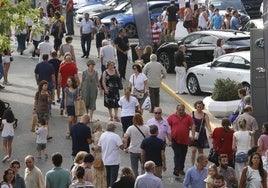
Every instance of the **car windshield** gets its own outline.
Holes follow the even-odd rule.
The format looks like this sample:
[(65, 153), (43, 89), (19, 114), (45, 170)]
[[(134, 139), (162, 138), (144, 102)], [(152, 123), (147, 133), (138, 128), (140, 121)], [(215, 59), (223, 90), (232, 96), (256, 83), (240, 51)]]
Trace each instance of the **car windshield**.
[[(124, 2), (118, 5), (116, 8), (114, 8), (114, 10), (120, 10), (123, 9), (124, 7), (129, 8), (130, 6), (129, 2)], [(129, 4), (128, 6), (127, 4)], [(126, 5), (127, 5), (127, 6)]]
[(244, 7), (241, 1), (239, 0), (213, 0), (209, 2), (211, 3), (209, 4), (212, 4), (216, 7), (214, 8), (218, 8), (220, 10), (226, 10), (226, 8), (230, 7), (234, 9), (240, 10), (244, 10)]
[(126, 14), (133, 14), (132, 7), (128, 9), (125, 13)]
[(237, 46), (250, 46), (250, 38), (248, 37), (243, 37), (239, 38), (229, 38), (226, 42), (225, 40), (225, 44), (231, 45), (232, 47), (232, 45)]

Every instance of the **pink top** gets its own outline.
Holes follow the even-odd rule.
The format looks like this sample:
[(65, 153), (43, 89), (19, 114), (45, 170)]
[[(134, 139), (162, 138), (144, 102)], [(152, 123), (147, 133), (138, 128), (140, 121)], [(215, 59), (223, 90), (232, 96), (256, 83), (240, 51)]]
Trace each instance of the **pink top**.
[(261, 142), (263, 146), (263, 148), (261, 152), (262, 152), (261, 155), (264, 156), (265, 156), (265, 153), (268, 148), (268, 135), (266, 134), (262, 134), (259, 138), (258, 143)]

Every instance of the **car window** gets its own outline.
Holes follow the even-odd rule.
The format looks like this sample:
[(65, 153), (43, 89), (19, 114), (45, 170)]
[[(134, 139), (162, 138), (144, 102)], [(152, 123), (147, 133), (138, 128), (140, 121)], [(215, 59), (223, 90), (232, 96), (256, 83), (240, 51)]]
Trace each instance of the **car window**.
[(241, 57), (237, 56), (235, 56), (232, 61), (234, 63), (230, 64), (231, 68), (247, 69), (250, 69), (250, 65), (249, 61), (248, 61), (245, 59)]
[(248, 37), (243, 37), (239, 38), (229, 38), (226, 42), (225, 40), (225, 44), (227, 44), (231, 46), (250, 46), (250, 38)]
[(213, 67), (230, 67), (230, 65), (232, 62), (232, 60), (233, 56), (227, 55), (229, 56), (224, 56), (219, 58), (213, 62)]
[(157, 14), (158, 12), (158, 14), (162, 13), (163, 9), (162, 11), (162, 6), (156, 7), (155, 6), (151, 8), (150, 11), (151, 14)]
[(216, 45), (217, 41), (217, 38), (213, 36), (206, 36), (202, 37), (199, 44), (212, 44)]
[(196, 45), (199, 43), (201, 36), (200, 34), (195, 34), (188, 36), (184, 39), (183, 43), (185, 44), (189, 44)]

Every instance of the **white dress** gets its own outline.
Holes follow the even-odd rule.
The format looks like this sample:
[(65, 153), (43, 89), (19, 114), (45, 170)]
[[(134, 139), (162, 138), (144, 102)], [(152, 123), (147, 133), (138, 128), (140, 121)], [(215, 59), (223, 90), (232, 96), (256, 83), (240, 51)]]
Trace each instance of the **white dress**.
[(258, 170), (252, 169), (249, 165), (248, 168), (246, 176), (247, 177), (246, 184), (246, 188), (261, 188), (263, 187), (261, 181), (261, 177)]

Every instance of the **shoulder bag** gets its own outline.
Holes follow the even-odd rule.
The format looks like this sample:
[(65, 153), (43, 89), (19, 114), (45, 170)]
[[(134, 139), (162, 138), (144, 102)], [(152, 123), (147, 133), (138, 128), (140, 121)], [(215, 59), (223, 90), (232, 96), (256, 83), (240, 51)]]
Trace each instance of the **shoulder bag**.
[(145, 139), (146, 137), (143, 132), (142, 132), (138, 126), (134, 125), (143, 136)]
[[(205, 118), (206, 113), (204, 113), (204, 115), (201, 121), (200, 127), (198, 132), (196, 131), (194, 135), (194, 139), (197, 140), (199, 139), (199, 135), (201, 130), (203, 126), (203, 122)], [(192, 137), (192, 133), (190, 129), (189, 133), (189, 137)], [(192, 113), (194, 117), (194, 110)]]
[(144, 94), (145, 94), (144, 90), (139, 90), (135, 88), (134, 77), (136, 75), (133, 75), (133, 89), (134, 87), (133, 93), (133, 97), (134, 95), (137, 99), (141, 99), (144, 98)]
[(217, 149), (218, 151), (220, 147), (221, 147), (224, 140), (225, 132), (224, 133), (224, 134), (220, 140), (219, 141), (219, 146), (215, 149), (212, 147), (209, 152), (208, 156), (208, 160), (213, 163), (216, 164), (218, 164), (218, 160), (219, 154), (218, 156)]

